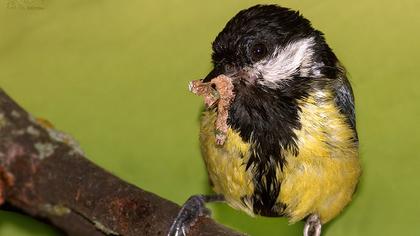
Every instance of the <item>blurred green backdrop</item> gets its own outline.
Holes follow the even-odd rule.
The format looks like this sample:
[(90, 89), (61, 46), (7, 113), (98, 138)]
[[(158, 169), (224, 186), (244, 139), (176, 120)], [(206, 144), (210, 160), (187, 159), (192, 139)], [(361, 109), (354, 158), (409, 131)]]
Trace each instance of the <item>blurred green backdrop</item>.
[[(192, 194), (208, 192), (207, 182), (199, 152), (197, 139), (198, 127), (197, 119), (202, 99), (187, 92), (187, 82), (204, 76), (210, 69), (210, 43), (228, 20), (241, 9), (260, 3), (269, 2), (223, 0), (203, 1), (186, 0), (154, 1), (100, 1), (0, 0), (0, 86), (28, 110), (38, 116), (47, 118), (59, 128), (74, 135), (93, 161), (128, 181), (181, 204)], [(326, 34), (327, 40), (349, 71), (357, 99), (358, 124), (364, 173), (357, 196), (350, 207), (337, 219), (327, 225), (324, 235), (420, 235), (418, 224), (420, 220), (420, 157), (416, 148), (420, 143), (420, 80), (418, 71), (420, 50), (420, 4), (418, 0), (324, 1), (300, 0), (271, 1), (299, 10)], [(251, 218), (226, 206), (212, 204), (216, 220), (253, 235), (301, 235), (302, 224), (289, 226), (284, 219)], [(21, 215), (0, 211), (0, 235), (58, 235), (55, 231), (43, 224)], [(37, 9), (23, 9), (25, 4), (41, 7)]]

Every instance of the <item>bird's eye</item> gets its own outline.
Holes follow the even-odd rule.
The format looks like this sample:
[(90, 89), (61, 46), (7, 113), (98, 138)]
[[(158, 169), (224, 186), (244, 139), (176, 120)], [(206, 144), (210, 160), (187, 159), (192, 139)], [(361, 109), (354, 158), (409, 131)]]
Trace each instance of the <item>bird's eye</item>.
[(268, 51), (267, 47), (263, 44), (262, 43), (258, 43), (254, 45), (253, 45), (250, 52), (251, 60), (254, 62), (256, 62), (262, 59), (267, 56), (268, 52)]

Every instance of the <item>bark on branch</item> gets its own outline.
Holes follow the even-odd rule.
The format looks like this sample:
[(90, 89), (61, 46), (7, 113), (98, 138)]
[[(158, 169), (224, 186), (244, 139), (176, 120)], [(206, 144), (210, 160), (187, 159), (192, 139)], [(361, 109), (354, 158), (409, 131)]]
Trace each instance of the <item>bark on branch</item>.
[[(136, 187), (114, 176), (86, 159), (82, 151), (75, 140), (68, 135), (51, 127), (47, 122), (36, 119), (21, 108), (0, 88), (0, 206), (4, 201), (31, 216), (45, 219), (69, 235), (86, 235), (91, 236), (102, 235), (165, 235), (180, 208), (177, 204), (164, 199), (154, 194)], [(202, 217), (190, 231), (190, 235), (243, 235), (216, 223), (211, 219)]]

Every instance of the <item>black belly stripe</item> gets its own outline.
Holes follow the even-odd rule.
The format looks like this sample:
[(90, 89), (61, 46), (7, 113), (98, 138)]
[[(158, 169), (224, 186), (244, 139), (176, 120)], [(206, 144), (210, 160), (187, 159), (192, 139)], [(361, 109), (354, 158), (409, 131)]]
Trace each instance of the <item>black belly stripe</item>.
[(299, 151), (296, 142), (296, 136), (293, 130), (300, 129), (298, 100), (308, 96), (309, 86), (309, 79), (305, 78), (299, 78), (293, 81), (297, 85), (290, 86), (286, 90), (281, 88), (277, 89), (269, 89), (247, 84), (241, 81), (236, 81), (235, 90), (236, 95), (229, 112), (229, 125), (240, 134), (243, 140), (252, 144), (251, 157), (246, 165), (247, 169), (251, 168), (253, 174), (254, 192), (252, 198), (254, 213), (267, 216), (276, 216), (281, 215), (280, 210), (285, 208), (279, 203), (275, 203), (280, 192), (281, 184), (277, 179), (277, 172), (282, 170), (285, 164), (285, 158), (283, 154), (285, 150), (297, 155)]

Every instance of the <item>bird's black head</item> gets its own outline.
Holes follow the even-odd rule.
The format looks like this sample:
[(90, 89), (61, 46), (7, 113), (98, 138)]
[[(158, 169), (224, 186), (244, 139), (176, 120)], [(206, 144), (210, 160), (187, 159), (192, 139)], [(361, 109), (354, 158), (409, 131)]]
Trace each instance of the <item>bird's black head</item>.
[(294, 77), (325, 76), (333, 77), (337, 60), (323, 38), (322, 33), (314, 29), (309, 21), (295, 11), (275, 5), (257, 5), (248, 9), (241, 11), (229, 21), (213, 42), (213, 51), (212, 58), (214, 69), (206, 78), (205, 83), (220, 74), (224, 74), (235, 77), (251, 84), (258, 84), (270, 87), (281, 87), (282, 82)]

